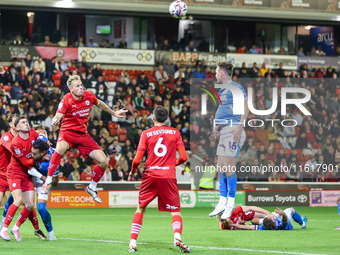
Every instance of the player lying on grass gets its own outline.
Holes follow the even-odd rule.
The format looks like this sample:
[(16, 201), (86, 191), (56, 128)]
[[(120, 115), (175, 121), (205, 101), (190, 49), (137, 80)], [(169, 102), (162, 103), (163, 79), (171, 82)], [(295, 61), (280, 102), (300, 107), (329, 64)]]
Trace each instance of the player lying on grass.
[(11, 231), (17, 241), (21, 241), (19, 232), (19, 228), (26, 220), (33, 211), (34, 228), (39, 230), (38, 220), (34, 208), (34, 202), (35, 196), (34, 187), (31, 176), (27, 172), (33, 165), (42, 160), (50, 160), (50, 156), (46, 153), (49, 148), (49, 144), (41, 140), (34, 142), (38, 137), (38, 133), (34, 130), (30, 128), (27, 118), (23, 117), (20, 117), (15, 120), (14, 126), (19, 128), (20, 132), (13, 139), (10, 145), (12, 156), (11, 161), (7, 169), (7, 178), (10, 189), (14, 198), (13, 204), (9, 207), (3, 227), (0, 233), (1, 238), (7, 241), (11, 240), (8, 235), (8, 228), (16, 212), (23, 201), (23, 197), (25, 200), (25, 204), (15, 225)]
[[(131, 230), (131, 237), (129, 247), (129, 252), (137, 251), (137, 239), (143, 220), (143, 216), (149, 203), (158, 197), (158, 205), (159, 211), (165, 211), (170, 212), (172, 219), (172, 224), (174, 235), (174, 246), (179, 248), (183, 253), (191, 253), (190, 248), (181, 241), (181, 235), (183, 226), (180, 210), (180, 204), (176, 174), (176, 166), (182, 164), (187, 160), (187, 156), (180, 132), (176, 129), (166, 126), (165, 122), (168, 117), (168, 111), (162, 106), (157, 106), (153, 112), (154, 127), (144, 131), (141, 136), (136, 155), (132, 163), (132, 168), (130, 174), (130, 178), (136, 176), (136, 171), (141, 161), (146, 150), (148, 155), (146, 162), (146, 168), (141, 185), (139, 193), (139, 204), (133, 218)], [(176, 160), (176, 151), (179, 150), (180, 158)]]
[[(259, 207), (253, 206), (237, 206), (230, 217), (230, 221), (234, 224), (244, 224), (248, 221), (252, 221), (253, 224), (258, 223), (256, 224), (262, 223), (263, 218), (267, 216), (268, 217), (272, 217), (273, 215), (268, 211)], [(219, 222), (220, 227), (222, 230), (227, 229), (233, 230), (238, 229), (229, 225), (229, 221), (226, 220), (221, 218), (222, 213), (216, 216), (216, 217)]]
[(307, 225), (307, 218), (308, 217), (304, 216), (301, 217), (299, 213), (293, 208), (288, 208), (283, 211), (279, 208), (277, 208), (273, 217), (268, 217), (266, 216), (263, 220), (262, 225), (253, 225), (249, 226), (240, 224), (234, 224), (233, 222), (229, 221), (229, 225), (238, 229), (245, 230), (292, 230), (294, 226), (290, 223), (292, 219), (300, 225), (302, 229), (305, 229)]

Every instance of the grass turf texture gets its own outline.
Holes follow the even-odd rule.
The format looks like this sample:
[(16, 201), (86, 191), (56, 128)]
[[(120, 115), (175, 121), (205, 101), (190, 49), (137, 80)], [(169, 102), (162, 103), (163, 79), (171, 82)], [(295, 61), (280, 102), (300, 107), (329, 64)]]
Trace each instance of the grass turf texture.
[[(213, 208), (182, 209), (183, 223), (183, 230), (182, 239), (192, 250), (193, 254), (259, 254), (265, 252), (265, 254), (340, 254), (338, 246), (340, 231), (333, 230), (340, 225), (340, 218), (335, 207), (329, 208), (323, 208), (295, 207), (299, 213), (308, 217), (307, 229), (301, 229), (297, 223), (293, 222), (294, 229), (290, 231), (234, 231), (220, 230), (216, 219), (207, 216)], [(33, 233), (33, 227), (29, 221), (25, 222), (20, 231), (22, 242), (16, 242), (10, 233), (11, 242), (0, 240), (0, 246), (1, 254), (45, 254), (68, 254), (72, 255), (83, 254), (117, 254), (128, 253), (128, 245), (130, 237), (130, 230), (132, 219), (135, 209), (131, 208), (123, 209), (49, 209), (53, 219), (54, 232), (59, 241), (53, 242), (38, 239)], [(168, 212), (159, 212), (154, 208), (149, 208), (146, 212), (138, 240), (138, 254), (181, 254), (180, 250), (172, 245), (173, 241), (172, 220)], [(40, 228), (47, 234), (39, 215)], [(10, 227), (11, 228), (18, 217), (17, 213)], [(273, 211), (275, 207), (269, 207), (268, 210)]]

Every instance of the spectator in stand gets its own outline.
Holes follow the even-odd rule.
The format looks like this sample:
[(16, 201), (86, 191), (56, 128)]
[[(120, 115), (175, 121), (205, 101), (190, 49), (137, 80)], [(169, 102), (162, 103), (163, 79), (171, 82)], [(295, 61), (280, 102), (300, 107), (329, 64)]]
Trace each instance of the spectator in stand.
[(142, 93), (140, 91), (138, 92), (137, 93), (137, 98), (136, 96), (133, 100), (134, 107), (138, 110), (142, 110), (145, 109), (144, 105), (144, 101), (142, 97)]
[(163, 69), (163, 65), (161, 64), (160, 64), (157, 71), (155, 72), (155, 76), (156, 80), (162, 79), (164, 83), (167, 83), (169, 79), (168, 76), (167, 72)]
[(255, 131), (256, 140), (260, 142), (269, 142), (268, 132), (266, 131), (264, 126), (262, 126)]
[(172, 113), (173, 111), (176, 115), (177, 116), (181, 113), (182, 109), (182, 106), (180, 105), (178, 100), (176, 100), (178, 99), (174, 100), (174, 103), (171, 108), (172, 109)]
[(79, 40), (74, 43), (73, 47), (85, 47), (84, 43), (83, 42), (83, 37), (79, 37)]
[(70, 71), (70, 75), (71, 73), (72, 75), (75, 70), (77, 75), (78, 72), (77, 67), (73, 64), (72, 60), (69, 60), (68, 63), (68, 70)]
[(111, 45), (109, 44), (109, 40), (103, 38), (102, 41), (102, 42), (99, 46), (99, 47), (104, 48), (111, 48)]
[(20, 82), (21, 80), (21, 79), (20, 75), (19, 75), (14, 67), (11, 68), (6, 80), (9, 85), (13, 85), (16, 82)]
[(38, 87), (42, 89), (42, 88), (47, 86), (46, 85), (41, 79), (41, 76), (37, 74), (34, 79), (33, 83), (33, 87), (34, 85), (38, 85)]
[(146, 90), (149, 86), (149, 81), (144, 72), (142, 72), (139, 76), (137, 80), (137, 86), (141, 88), (139, 89)]
[(59, 65), (61, 73), (62, 72), (64, 72), (67, 68), (68, 70), (68, 64), (64, 62), (66, 61), (63, 59), (60, 60), (60, 65)]
[(321, 45), (317, 48), (319, 49), (314, 52), (316, 52), (318, 56), (325, 56), (326, 55), (325, 51), (324, 53)]
[(251, 78), (257, 77), (259, 75), (256, 75), (260, 72), (258, 68), (257, 67), (257, 63), (255, 62), (254, 61), (253, 66), (252, 68), (248, 70), (248, 72)]
[(251, 49), (248, 51), (252, 54), (258, 54), (257, 47), (256, 45), (253, 45)]
[(49, 36), (45, 36), (44, 40), (45, 39), (44, 43), (43, 41), (42, 44), (44, 46), (53, 46), (54, 44), (50, 41), (50, 37)]
[[(138, 130), (136, 126), (136, 123), (132, 123), (130, 127), (127, 130), (127, 137), (131, 142), (134, 141), (135, 136), (138, 132)], [(135, 149), (136, 147), (137, 149), (137, 144), (133, 144)]]
[(169, 75), (167, 76), (172, 76), (173, 78), (175, 71), (175, 65), (171, 63), (171, 61), (172, 60), (168, 59), (167, 58), (166, 63), (164, 66), (164, 71)]
[(46, 65), (46, 69), (45, 73), (47, 80), (47, 82), (48, 86), (51, 82), (51, 78), (53, 73), (56, 74), (57, 72), (57, 70), (55, 66), (56, 62), (58, 62), (58, 57), (56, 56), (54, 56), (51, 60), (47, 61)]
[(314, 143), (316, 140), (315, 135), (310, 129), (309, 123), (307, 126), (306, 124), (305, 130), (305, 134), (308, 142), (310, 143)]
[(89, 41), (87, 45), (87, 47), (99, 47), (98, 43), (94, 41), (93, 37), (90, 37)]
[(122, 153), (122, 149), (118, 142), (118, 140), (114, 140), (112, 144), (108, 147), (108, 152), (110, 155), (113, 154), (120, 154)]
[(282, 55), (288, 55), (288, 53), (283, 45), (282, 46), (281, 44), (280, 49), (277, 53), (277, 54)]
[(127, 49), (128, 48), (127, 45), (126, 41), (124, 40), (126, 39), (122, 39), (119, 43), (118, 47), (116, 48)]
[(295, 79), (300, 77), (297, 75), (295, 70), (292, 70), (290, 76), (288, 77), (293, 78)]
[(191, 40), (185, 48), (185, 51), (188, 52), (197, 52), (197, 50), (194, 46), (194, 42), (192, 41)]
[(91, 181), (93, 176), (93, 174), (92, 167), (89, 165), (87, 165), (84, 171), (81, 173), (80, 178), (81, 181)]
[(153, 100), (150, 99), (150, 96), (148, 92), (145, 92), (144, 97), (144, 105), (145, 109), (151, 111), (149, 112), (153, 111)]
[(66, 85), (67, 87), (67, 81), (70, 75), (70, 73), (68, 69), (66, 69), (61, 77), (60, 81), (62, 89), (63, 87), (64, 89)]
[(188, 79), (192, 78), (192, 74), (193, 76), (192, 71), (190, 67), (187, 67), (185, 73), (185, 80), (190, 80)]
[(340, 108), (340, 107), (337, 100), (335, 100), (335, 98), (333, 94), (331, 94), (329, 98), (329, 101), (327, 102), (328, 108), (330, 112), (339, 112)]
[(27, 54), (25, 59), (24, 59), (26, 66), (30, 69), (28, 70), (32, 70), (32, 69), (34, 65), (34, 63), (32, 59), (31, 60), (31, 55), (29, 54)]
[(11, 59), (12, 63), (9, 67), (9, 70), (13, 68), (17, 69), (16, 70), (16, 73), (20, 74), (21, 68), (17, 58), (16, 57)]
[(206, 66), (208, 67), (205, 68), (206, 78), (213, 79), (215, 78), (215, 76), (211, 71), (210, 67)]
[(276, 153), (275, 153), (272, 145), (270, 146), (268, 146), (267, 151), (267, 153), (265, 155), (265, 160), (269, 162), (270, 161), (275, 162), (273, 163), (277, 163), (277, 157)]
[(180, 78), (180, 79), (184, 80), (185, 78), (185, 73), (183, 72), (183, 68), (181, 67), (179, 67), (178, 72), (177, 70), (174, 74), (174, 79), (176, 80)]
[(311, 48), (311, 52), (310, 50), (309, 56), (318, 56), (318, 52), (317, 54), (315, 46), (312, 46)]
[(283, 63), (279, 63), (279, 68), (277, 70), (277, 76), (280, 78), (285, 78), (286, 77), (284, 73), (285, 71), (283, 68)]
[(32, 74), (30, 73), (29, 72), (22, 83), (22, 88), (25, 92), (29, 92), (30, 89), (33, 85)]
[(204, 37), (201, 39), (201, 41), (198, 46), (198, 51), (203, 52), (209, 52), (209, 42), (206, 41)]
[(117, 163), (116, 162), (116, 167), (119, 166), (120, 166), (123, 172), (127, 172), (128, 170), (128, 164), (126, 159), (124, 155), (122, 155), (119, 159)]
[(122, 154), (125, 155), (130, 151), (130, 152), (134, 150), (133, 146), (131, 145), (131, 141), (127, 139), (125, 142), (125, 143), (122, 148)]
[(292, 121), (290, 122), (285, 126), (283, 128), (283, 136), (286, 137), (294, 137), (295, 135), (295, 129), (293, 125), (293, 122)]
[(240, 45), (242, 46), (237, 49), (237, 53), (246, 53), (246, 47), (243, 43), (243, 45)]
[(20, 67), (21, 69), (20, 74), (24, 77), (27, 75), (30, 70), (29, 69), (26, 65), (25, 61), (22, 61)]
[(101, 181), (112, 181), (112, 173), (110, 167), (111, 166), (107, 166), (103, 175), (101, 179)]
[(96, 92), (96, 97), (100, 100), (104, 102), (107, 101), (108, 96), (108, 92), (104, 90), (104, 86), (105, 85), (101, 84), (98, 87), (97, 94)]
[[(325, 182), (339, 182), (339, 175), (337, 171), (335, 170), (338, 169), (332, 166), (329, 166), (329, 170), (328, 174), (326, 174), (325, 178)], [(339, 166), (340, 165), (336, 166), (339, 167)]]
[(162, 42), (164, 43), (160, 46), (160, 50), (169, 51), (170, 50), (170, 46), (167, 39), (166, 39)]
[(264, 63), (263, 62), (261, 68), (259, 68), (259, 70), (261, 74), (262, 77), (267, 77), (265, 75), (268, 71), (267, 67), (266, 69), (266, 64)]
[(245, 79), (250, 78), (250, 77), (246, 68), (241, 68), (240, 70), (239, 77), (237, 78), (241, 79)]
[(340, 130), (339, 126), (337, 122), (334, 122), (331, 128), (330, 129), (330, 133), (331, 133), (333, 138), (338, 138), (340, 135)]
[(107, 91), (108, 91), (108, 86), (107, 88), (106, 82), (103, 78), (103, 76), (99, 76), (95, 87), (97, 91), (99, 90), (99, 86), (102, 85), (104, 86), (104, 90)]
[(58, 42), (58, 46), (63, 47), (67, 47), (68, 45), (67, 40), (66, 42), (65, 37), (61, 37), (60, 41)]
[(93, 69), (92, 74), (95, 79), (98, 79), (99, 76), (102, 76), (102, 72), (101, 65), (102, 64), (98, 63), (96, 64), (96, 68)]
[(115, 90), (118, 91), (119, 89), (120, 87), (122, 91), (126, 91), (127, 89), (125, 78), (124, 76), (121, 76), (115, 87)]
[(305, 55), (303, 47), (300, 47), (298, 52), (297, 55), (298, 56), (303, 57), (301, 56), (305, 56)]
[[(39, 57), (37, 61), (34, 62), (34, 67), (35, 67), (38, 74), (40, 74), (41, 77), (43, 77), (45, 73), (46, 69), (46, 65), (42, 58), (43, 57)], [(34, 76), (33, 78), (35, 78)]]
[(306, 136), (307, 135), (303, 132), (299, 134), (301, 135), (297, 138), (295, 146), (295, 149), (303, 149), (307, 148), (308, 142)]
[(10, 91), (11, 98), (14, 99), (22, 99), (23, 96), (24, 98), (23, 92), (24, 94), (24, 90), (22, 90), (19, 86), (19, 82), (17, 81), (15, 81)]
[(127, 70), (124, 70), (119, 78), (119, 81), (123, 76), (124, 78), (124, 80), (126, 85), (130, 84), (131, 80), (131, 79), (129, 75)]
[(22, 39), (20, 35), (18, 35), (14, 38), (16, 39), (10, 43), (13, 45), (24, 45), (24, 41), (23, 43)]
[(206, 78), (206, 74), (202, 71), (201, 66), (198, 65), (196, 68), (196, 69), (193, 73), (194, 78), (200, 79), (202, 78)]

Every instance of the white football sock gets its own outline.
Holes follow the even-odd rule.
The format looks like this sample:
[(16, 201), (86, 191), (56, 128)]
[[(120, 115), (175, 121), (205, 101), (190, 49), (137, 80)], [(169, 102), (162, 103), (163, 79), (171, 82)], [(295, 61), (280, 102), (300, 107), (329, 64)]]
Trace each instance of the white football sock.
[(14, 231), (19, 230), (19, 227), (16, 225), (14, 225), (13, 230), (16, 230)]
[(235, 204), (235, 198), (233, 197), (228, 197), (227, 207), (228, 206), (234, 206)]
[(49, 238), (50, 237), (54, 236), (54, 234), (53, 230), (49, 232), (48, 233)]
[(96, 191), (97, 183), (98, 182), (95, 182), (92, 180), (89, 185), (90, 189), (93, 189), (91, 190)]
[(180, 240), (181, 240), (181, 234), (179, 233), (174, 233), (174, 238)]
[(131, 246), (136, 247), (137, 243), (138, 242), (134, 239), (131, 239), (130, 242), (129, 246), (133, 245)]
[(220, 196), (219, 201), (218, 203), (221, 204), (225, 205), (227, 202), (227, 197)]
[(5, 232), (4, 231), (8, 230), (8, 227), (2, 227), (1, 232)]

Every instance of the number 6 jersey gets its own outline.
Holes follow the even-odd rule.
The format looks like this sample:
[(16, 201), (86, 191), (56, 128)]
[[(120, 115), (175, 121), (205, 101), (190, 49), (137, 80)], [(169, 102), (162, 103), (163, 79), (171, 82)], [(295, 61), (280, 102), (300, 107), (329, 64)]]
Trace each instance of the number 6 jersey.
[(147, 150), (148, 154), (148, 157), (146, 161), (145, 176), (149, 177), (162, 178), (176, 178), (176, 171), (175, 167), (176, 159), (176, 151), (178, 146), (184, 146), (179, 130), (165, 125), (161, 126), (155, 126), (147, 130), (143, 131), (140, 140), (137, 150), (143, 151)]

